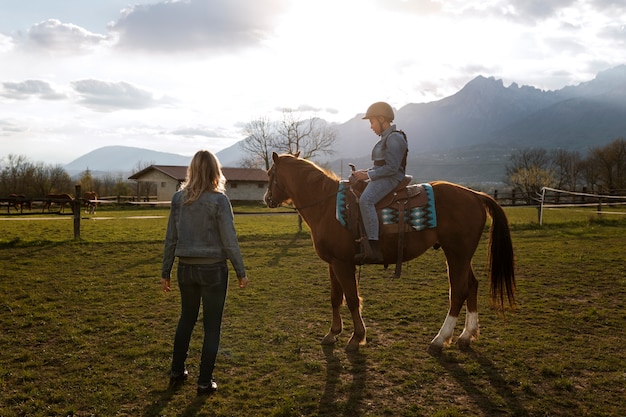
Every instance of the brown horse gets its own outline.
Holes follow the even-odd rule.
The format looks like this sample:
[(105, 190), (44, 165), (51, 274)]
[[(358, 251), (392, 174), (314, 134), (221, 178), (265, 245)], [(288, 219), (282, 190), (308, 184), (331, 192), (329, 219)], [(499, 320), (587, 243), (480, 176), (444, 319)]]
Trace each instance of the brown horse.
[(65, 205), (68, 203), (73, 213), (74, 211), (73, 197), (70, 194), (65, 193), (61, 194), (50, 194), (46, 195), (42, 208), (42, 212), (49, 211), (53, 203), (60, 205), (59, 211), (60, 213), (64, 212)]
[[(456, 343), (462, 348), (467, 348), (479, 333), (477, 306), (478, 282), (474, 274), (471, 262), (485, 227), (488, 212), (492, 218), (489, 243), (489, 276), (491, 284), (491, 300), (499, 308), (504, 308), (505, 297), (513, 307), (515, 286), (513, 249), (506, 215), (497, 202), (489, 196), (452, 183), (438, 181), (431, 183), (435, 199), (437, 227), (405, 234), (405, 260), (413, 259), (434, 246), (440, 246), (447, 259), (449, 283), (449, 310), (441, 328), (430, 344), (429, 352), (437, 353), (450, 344), (461, 308), (467, 301), (467, 311), (464, 328)], [(361, 314), (361, 303), (354, 259), (356, 249), (353, 235), (336, 220), (336, 197), (340, 180), (333, 174), (325, 171), (311, 162), (292, 155), (278, 155), (273, 152), (273, 166), (268, 170), (269, 184), (264, 199), (269, 208), (275, 208), (286, 202), (291, 202), (310, 228), (314, 247), (319, 257), (329, 264), (331, 288), (332, 322), (329, 332), (322, 340), (322, 344), (334, 344), (343, 327), (340, 310), (344, 298), (350, 311), (354, 325), (354, 331), (345, 350), (357, 350), (366, 340), (366, 330)], [(397, 254), (397, 235), (381, 235), (380, 245), (387, 265), (395, 263)]]
[(93, 191), (88, 191), (90, 192), (85, 192), (83, 195), (83, 200), (82, 198), (85, 208), (85, 213), (94, 214), (95, 214), (98, 202), (97, 203), (98, 198), (97, 193)]
[(28, 207), (29, 210), (32, 210), (31, 199), (22, 194), (18, 194), (12, 193), (14, 194), (9, 194), (8, 198), (9, 196), (10, 203), (15, 209), (17, 211), (23, 212), (24, 207)]

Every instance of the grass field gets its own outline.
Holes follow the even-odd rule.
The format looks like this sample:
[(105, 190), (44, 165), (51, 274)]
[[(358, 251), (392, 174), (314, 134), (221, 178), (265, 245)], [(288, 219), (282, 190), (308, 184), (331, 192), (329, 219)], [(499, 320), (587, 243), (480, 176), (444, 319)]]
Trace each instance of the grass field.
[(606, 213), (599, 217), (590, 210), (549, 210), (544, 213), (544, 226), (538, 226), (536, 208), (507, 208), (516, 252), (518, 307), (503, 318), (489, 307), (488, 285), (485, 281), (486, 233), (473, 262), (481, 285), (479, 295), (480, 337), (469, 351), (461, 351), (454, 345), (435, 358), (425, 351), (446, 315), (448, 290), (443, 252), (433, 250), (404, 265), (402, 279), (390, 280), (392, 272), (373, 265), (360, 270), (360, 286), (364, 301), (363, 316), (368, 329), (367, 344), (355, 355), (342, 350), (353, 327), (346, 307), (343, 311), (346, 330), (334, 349), (319, 344), (330, 324), (329, 287), (325, 264), (315, 256), (308, 232), (298, 233), (295, 215), (236, 215), (236, 224), (250, 278), (250, 286), (242, 291), (231, 280), (223, 326), (223, 335), (215, 376), (220, 388), (212, 397), (196, 397), (195, 389), (201, 338), (201, 322), (192, 340), (189, 362), (190, 381), (178, 391), (167, 390), (172, 340), (179, 312), (179, 293), (161, 294), (158, 282), (167, 209), (102, 210), (81, 220), (81, 241), (74, 241), (71, 216), (0, 216), (0, 327), (0, 416), (473, 416), (626, 416), (626, 216)]

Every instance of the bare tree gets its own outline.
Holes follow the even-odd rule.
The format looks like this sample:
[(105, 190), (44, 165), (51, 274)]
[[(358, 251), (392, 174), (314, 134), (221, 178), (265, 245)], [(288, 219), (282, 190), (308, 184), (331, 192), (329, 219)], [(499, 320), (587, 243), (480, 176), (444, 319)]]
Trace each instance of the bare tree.
[(618, 190), (626, 189), (626, 142), (623, 138), (619, 138), (604, 147), (591, 149), (588, 159), (588, 166), (596, 171), (595, 177), (599, 184), (604, 187), (610, 192)]
[(275, 135), (275, 127), (268, 117), (261, 117), (250, 122), (245, 126), (244, 131), (246, 138), (241, 144), (241, 148), (245, 151), (248, 156), (242, 162), (243, 165), (249, 167), (258, 167), (263, 166), (268, 171), (270, 167), (271, 157), (271, 153), (274, 149)]
[(547, 169), (550, 163), (550, 158), (546, 149), (540, 148), (526, 148), (522, 149), (519, 149), (511, 153), (509, 165), (508, 163), (506, 167), (507, 176), (520, 169), (528, 169), (532, 167), (537, 167)]
[(529, 148), (525, 149), (521, 149), (511, 154), (510, 163), (506, 165), (507, 182), (523, 193), (527, 202), (530, 204), (543, 187), (556, 185), (553, 172), (550, 168), (550, 159), (546, 150), (539, 148)]
[[(155, 195), (157, 192), (157, 185), (155, 182), (145, 181), (136, 181), (136, 196), (139, 200), (142, 195), (145, 196), (145, 200), (148, 201), (153, 189)], [(155, 164), (154, 161), (147, 162), (143, 161), (138, 161), (133, 168), (133, 172), (137, 173)]]
[(13, 193), (20, 194), (28, 194), (27, 186), (28, 184), (28, 177), (32, 172), (33, 165), (27, 157), (21, 155), (9, 154), (6, 161), (2, 160), (2, 170), (0, 174), (0, 183), (2, 186), (3, 194), (9, 194)]
[(119, 197), (120, 196), (130, 195), (132, 189), (132, 185), (127, 181), (123, 178), (121, 174), (118, 174), (117, 179), (116, 179), (112, 189), (113, 194)]
[[(258, 168), (263, 169), (266, 165), (267, 167), (267, 162), (262, 161), (260, 157), (257, 157), (249, 156), (247, 157), (242, 157), (239, 162), (239, 165), (244, 168)], [(269, 169), (268, 167), (266, 170)]]
[(516, 188), (522, 192), (527, 203), (531, 204), (536, 197), (540, 194), (542, 187), (554, 187), (556, 182), (552, 173), (550, 170), (543, 169), (537, 166), (533, 166), (529, 168), (522, 168), (515, 172), (510, 176), (509, 180)]
[(56, 164), (48, 168), (49, 172), (49, 180), (50, 178), (49, 187), (47, 193), (61, 193), (66, 192), (72, 194), (74, 191), (71, 178), (65, 170), (62, 165)]
[(283, 120), (278, 124), (277, 131), (278, 136), (275, 143), (276, 149), (280, 152), (295, 154), (299, 151), (302, 158), (306, 159), (310, 159), (321, 154), (332, 154), (336, 136), (336, 132), (321, 119), (312, 117), (305, 120), (301, 120), (301, 115), (289, 109), (283, 109)]
[[(290, 109), (283, 109), (283, 119), (277, 124), (276, 131), (276, 136), (272, 142), (273, 150), (294, 155), (299, 153), (300, 157), (306, 159), (311, 159), (322, 154), (331, 154), (336, 137), (336, 132), (321, 119), (317, 118), (310, 118), (303, 120), (300, 113), (297, 113)], [(298, 231), (302, 232), (302, 217), (298, 214)]]
[(61, 165), (47, 165), (41, 162), (37, 163), (33, 163), (26, 156), (8, 155), (7, 159), (0, 161), (1, 168), (0, 173), (0, 195), (7, 195), (13, 193), (34, 197), (40, 197), (52, 192), (57, 193), (72, 192), (72, 188), (71, 179), (69, 175)]
[(556, 187), (560, 189), (576, 190), (577, 185), (579, 184), (582, 177), (582, 160), (579, 152), (575, 151), (569, 151), (562, 149), (555, 149), (550, 152), (550, 157), (554, 170), (556, 182)]

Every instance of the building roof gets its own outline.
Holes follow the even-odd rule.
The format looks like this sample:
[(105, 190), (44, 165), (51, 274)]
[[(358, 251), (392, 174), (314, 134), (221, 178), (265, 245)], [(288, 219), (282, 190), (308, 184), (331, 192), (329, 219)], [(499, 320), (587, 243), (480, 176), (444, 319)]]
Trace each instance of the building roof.
[[(227, 181), (267, 182), (268, 182), (268, 177), (266, 171), (258, 168), (235, 168), (223, 167), (222, 171)], [(186, 179), (187, 166), (156, 165), (152, 165), (128, 177), (130, 179), (138, 180), (147, 173), (153, 170), (157, 170), (174, 179), (181, 182)]]

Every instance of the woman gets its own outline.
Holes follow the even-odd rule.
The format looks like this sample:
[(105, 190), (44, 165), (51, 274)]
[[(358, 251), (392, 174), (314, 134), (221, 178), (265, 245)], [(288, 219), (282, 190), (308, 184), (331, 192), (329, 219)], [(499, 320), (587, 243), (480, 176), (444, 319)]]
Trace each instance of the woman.
[(161, 285), (164, 292), (172, 291), (170, 276), (175, 257), (179, 257), (177, 278), (181, 296), (181, 313), (175, 336), (170, 375), (170, 385), (177, 385), (187, 379), (188, 373), (185, 366), (191, 335), (198, 316), (201, 302), (203, 306), (204, 337), (197, 387), (198, 394), (207, 394), (217, 390), (217, 385), (212, 378), (219, 346), (222, 318), (228, 284), (228, 270), (226, 259), (230, 260), (238, 278), (239, 288), (246, 288), (248, 281), (234, 226), (232, 209), (229, 199), (224, 193), (225, 180), (218, 159), (209, 151), (201, 150), (194, 155), (188, 168), (186, 180), (172, 198), (163, 256)]
[(394, 114), (392, 107), (386, 102), (378, 102), (371, 105), (362, 119), (369, 120), (371, 128), (380, 138), (372, 150), (373, 167), (367, 170), (356, 171), (352, 174), (356, 180), (370, 180), (359, 200), (360, 211), (371, 252), (365, 251), (356, 255), (355, 260), (358, 264), (369, 263), (380, 263), (384, 261), (379, 245), (379, 222), (375, 206), (381, 199), (395, 188), (405, 177), (406, 158), (408, 150), (406, 135), (393, 124)]

